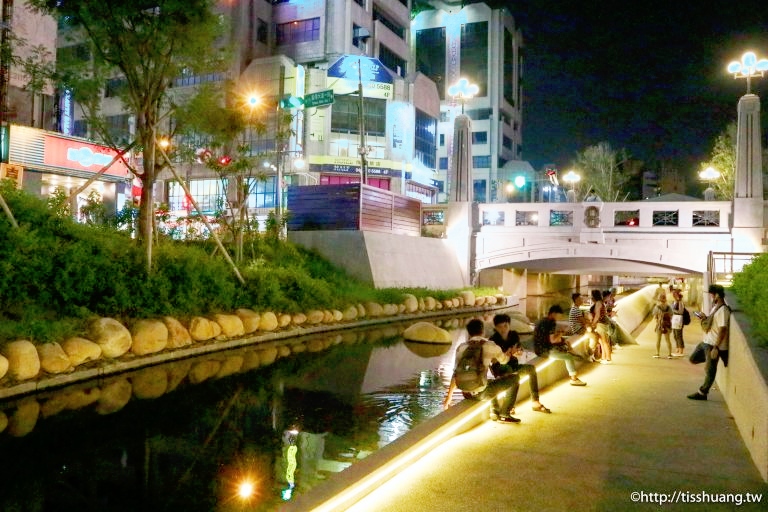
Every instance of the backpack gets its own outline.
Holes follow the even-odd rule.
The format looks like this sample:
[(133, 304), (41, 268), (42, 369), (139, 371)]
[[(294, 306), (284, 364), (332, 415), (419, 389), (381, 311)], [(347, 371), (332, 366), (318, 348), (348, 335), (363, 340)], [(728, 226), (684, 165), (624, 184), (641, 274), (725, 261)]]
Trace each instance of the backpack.
[(542, 319), (536, 326), (534, 330), (533, 337), (534, 351), (537, 356), (543, 356), (547, 354), (551, 348), (551, 344), (549, 338), (549, 323)]
[(456, 385), (462, 392), (473, 393), (484, 390), (487, 384), (487, 369), (483, 363), (483, 346), (487, 340), (480, 338), (474, 338), (469, 340), (468, 345), (461, 355), (456, 365), (454, 373), (454, 377)]
[(684, 307), (683, 316), (683, 325), (689, 325), (691, 322), (691, 317), (689, 312), (686, 307), (685, 309)]

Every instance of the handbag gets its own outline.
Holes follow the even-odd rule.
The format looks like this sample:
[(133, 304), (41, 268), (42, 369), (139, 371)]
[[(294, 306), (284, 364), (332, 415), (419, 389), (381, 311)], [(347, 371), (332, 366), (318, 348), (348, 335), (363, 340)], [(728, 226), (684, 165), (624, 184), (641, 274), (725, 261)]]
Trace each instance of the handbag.
[(692, 364), (700, 364), (706, 362), (706, 356), (707, 344), (703, 342), (700, 342), (693, 351), (690, 355), (689, 360)]
[(672, 317), (671, 324), (671, 328), (674, 330), (678, 330), (683, 328), (684, 323), (682, 314), (674, 314)]

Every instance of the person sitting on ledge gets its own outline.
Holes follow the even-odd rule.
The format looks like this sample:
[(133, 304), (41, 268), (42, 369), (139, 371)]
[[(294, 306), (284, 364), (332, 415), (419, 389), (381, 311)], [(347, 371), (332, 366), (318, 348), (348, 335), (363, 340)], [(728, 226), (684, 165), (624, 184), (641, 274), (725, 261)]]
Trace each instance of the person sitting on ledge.
[(576, 359), (581, 358), (572, 352), (569, 344), (562, 337), (562, 333), (557, 326), (557, 315), (563, 314), (562, 308), (558, 305), (554, 305), (549, 308), (548, 315), (537, 323), (534, 332), (534, 348), (537, 355), (543, 357), (547, 357), (564, 361), (565, 365), (570, 377), (570, 384), (574, 386), (585, 386), (586, 383), (578, 379), (575, 364)]
[(498, 345), (483, 337), (485, 326), (481, 319), (471, 319), (466, 326), (469, 337), (468, 341), (460, 344), (456, 350), (455, 367), (443, 405), (444, 409), (448, 408), (454, 391), (457, 387), (461, 390), (464, 398), (474, 400), (491, 399), (491, 418), (504, 423), (519, 423), (520, 419), (511, 416), (513, 397), (516, 397), (519, 384), (519, 377), (515, 372), (487, 381), (487, 374), (489, 367), (494, 363), (507, 364), (512, 356), (512, 347), (503, 352)]
[[(539, 391), (536, 367), (530, 364), (520, 364), (516, 356), (522, 355), (523, 351), (518, 332), (510, 329), (511, 319), (509, 314), (496, 314), (493, 319), (494, 331), (489, 340), (495, 342), (506, 353), (511, 347), (512, 353), (509, 362), (505, 364), (497, 363), (491, 365), (491, 371), (494, 377), (500, 377), (510, 373), (515, 373), (528, 376), (532, 403), (532, 409), (536, 412), (548, 413), (552, 412), (539, 401)], [(516, 395), (512, 395), (512, 408), (509, 414), (514, 414), (514, 405), (516, 401)]]

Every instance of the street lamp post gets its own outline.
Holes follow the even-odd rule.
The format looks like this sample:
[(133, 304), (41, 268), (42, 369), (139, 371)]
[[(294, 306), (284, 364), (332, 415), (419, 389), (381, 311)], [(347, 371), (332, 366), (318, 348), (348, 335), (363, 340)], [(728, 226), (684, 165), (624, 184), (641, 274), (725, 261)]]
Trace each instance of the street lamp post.
[(581, 180), (581, 176), (573, 171), (574, 170), (569, 170), (563, 177), (563, 181), (570, 184), (570, 189), (568, 192), (568, 202), (576, 202), (576, 196), (575, 185)]
[(454, 117), (454, 130), (451, 142), (450, 154), (451, 160), (449, 186), (449, 201), (463, 202), (472, 200), (472, 150), (470, 134), (471, 130), (471, 122), (469, 117), (463, 114), (466, 100), (471, 98), (479, 92), (479, 86), (470, 83), (467, 79), (461, 78), (458, 82), (448, 88), (448, 94), (461, 102), (462, 109), (461, 114)]
[(699, 177), (706, 182), (707, 182), (708, 186), (704, 193), (704, 200), (709, 201), (715, 200), (716, 193), (712, 185), (714, 181), (721, 177), (721, 173), (713, 167), (708, 167), (699, 173)]
[(727, 68), (728, 72), (734, 74), (734, 79), (742, 78), (746, 79), (747, 87), (747, 94), (751, 94), (751, 79), (764, 76), (765, 71), (768, 71), (768, 59), (762, 58), (759, 60), (753, 52), (747, 52), (742, 55), (741, 61), (732, 61)]

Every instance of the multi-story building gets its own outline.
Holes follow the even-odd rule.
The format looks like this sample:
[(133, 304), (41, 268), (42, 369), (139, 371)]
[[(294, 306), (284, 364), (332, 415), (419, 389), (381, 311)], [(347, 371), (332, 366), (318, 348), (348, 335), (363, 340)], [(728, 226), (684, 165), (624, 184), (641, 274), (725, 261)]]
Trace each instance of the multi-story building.
[[(507, 8), (493, 8), (482, 2), (443, 0), (428, 0), (433, 9), (420, 11), (411, 24), (413, 49), (416, 60), (416, 71), (424, 73), (436, 83), (441, 102), (438, 129), (438, 174), (437, 183), (441, 191), (445, 193), (449, 175), (454, 118), (462, 111), (472, 119), (472, 137), (474, 200), (481, 202), (505, 201), (505, 184), (512, 182), (519, 166), (513, 162), (521, 159), (522, 145), (522, 98), (521, 81), (522, 59), (522, 36)], [(449, 90), (462, 77), (479, 88), (473, 98), (461, 99), (450, 96)]]

